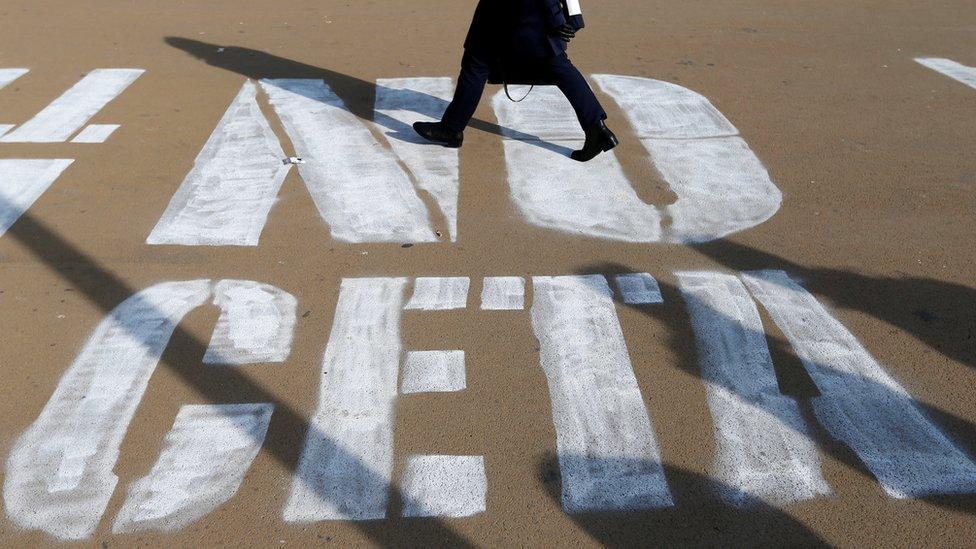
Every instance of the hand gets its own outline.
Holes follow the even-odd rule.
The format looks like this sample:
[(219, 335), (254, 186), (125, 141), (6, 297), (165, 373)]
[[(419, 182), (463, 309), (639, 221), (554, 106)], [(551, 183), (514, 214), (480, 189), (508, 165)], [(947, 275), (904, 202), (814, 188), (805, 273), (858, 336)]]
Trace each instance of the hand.
[(554, 30), (552, 34), (563, 41), (568, 43), (576, 36), (577, 29), (568, 24), (564, 24)]

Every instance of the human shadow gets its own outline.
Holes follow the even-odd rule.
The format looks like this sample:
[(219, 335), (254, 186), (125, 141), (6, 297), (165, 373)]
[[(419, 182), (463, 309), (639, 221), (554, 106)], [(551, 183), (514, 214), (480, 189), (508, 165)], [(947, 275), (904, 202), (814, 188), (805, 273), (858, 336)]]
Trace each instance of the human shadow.
[[(439, 146), (427, 142), (416, 135), (411, 126), (383, 113), (375, 112), (374, 107), (379, 85), (329, 69), (317, 67), (257, 50), (235, 46), (221, 46), (187, 38), (170, 36), (164, 39), (167, 44), (183, 51), (212, 66), (233, 72), (255, 80), (296, 79), (323, 80), (342, 101), (346, 109), (358, 118), (375, 123), (388, 130), (387, 136), (417, 144)], [(545, 141), (536, 136), (473, 117), (468, 126), (490, 133), (521, 141), (564, 156), (569, 156), (572, 151), (569, 147)], [(418, 91), (397, 89), (398, 106), (407, 106), (419, 115), (440, 119), (448, 104), (444, 99)], [(302, 94), (302, 89), (289, 90)]]
[[(349, 472), (371, 486), (382, 485), (388, 487), (391, 507), (404, 500), (403, 494), (381, 474), (375, 471), (308, 421), (303, 413), (288, 405), (286, 401), (239, 369), (223, 369), (221, 386), (214, 385), (200, 365), (209, 345), (178, 324), (169, 341), (168, 350), (179, 346), (181, 353), (164, 352), (159, 364), (174, 373), (187, 386), (215, 404), (223, 403), (226, 396), (223, 386), (231, 385), (235, 393), (246, 397), (249, 401), (271, 403), (275, 406), (268, 438), (257, 441), (265, 452), (293, 475), (293, 482), (302, 482), (311, 487), (324, 502), (335, 498), (316, 478), (302, 478), (297, 465), (296, 437), (303, 441), (311, 439), (322, 441), (325, 451), (350, 467)], [(92, 303), (109, 316), (123, 300), (162, 319), (168, 317), (109, 269), (77, 248), (55, 231), (27, 212), (6, 233), (6, 237), (16, 239), (40, 262), (80, 292)], [(424, 545), (475, 546), (439, 518), (409, 521), (410, 539)], [(398, 546), (403, 544), (403, 525), (396, 516), (386, 521), (350, 521), (353, 525), (373, 543), (382, 546)], [(131, 329), (130, 324), (122, 322), (120, 326), (138, 343), (152, 349), (151, 332)], [(15, 205), (0, 203), (7, 210)], [(342, 502), (331, 501), (341, 508)], [(88, 397), (99, 398), (97, 394)]]
[(827, 268), (809, 268), (776, 255), (728, 240), (720, 240), (693, 246), (695, 250), (729, 268), (737, 271), (772, 268), (784, 270), (801, 279), (810, 281), (812, 290), (827, 297), (838, 307), (862, 312), (903, 331), (948, 359), (976, 368), (976, 287), (969, 286), (900, 273), (896, 276), (871, 276), (843, 270)]
[[(900, 415), (913, 415), (917, 409), (923, 421), (930, 421), (969, 462), (973, 474), (953, 488), (947, 487), (947, 493), (923, 494), (916, 497), (944, 507), (976, 515), (976, 466), (973, 457), (976, 453), (976, 425), (967, 419), (930, 405), (925, 404), (864, 376), (853, 375), (828, 365), (803, 364), (788, 341), (763, 333), (751, 333), (739, 320), (725, 315), (668, 283), (658, 280), (665, 303), (685, 303), (685, 308), (650, 306), (627, 304), (615, 293), (615, 301), (621, 306), (632, 308), (670, 328), (668, 335), (670, 347), (680, 356), (675, 366), (707, 383), (722, 387), (770, 416), (778, 419), (787, 429), (794, 430), (807, 438), (823, 452), (854, 471), (874, 481), (878, 480), (853, 449), (831, 435), (826, 428), (826, 414), (835, 413), (828, 401), (818, 413), (817, 401), (824, 398), (809, 372), (818, 369), (829, 369), (836, 382), (830, 387), (845, 387), (847, 392), (880, 405), (894, 407)], [(788, 413), (792, 409), (775, 404), (775, 400), (744, 393), (743, 387), (727, 377), (711, 371), (703, 371), (699, 358), (699, 344), (691, 329), (692, 321), (687, 311), (695, 307), (708, 312), (715, 325), (724, 325), (765, 342), (768, 348), (780, 394), (791, 396), (796, 401), (800, 417)], [(600, 274), (606, 276), (631, 273), (639, 271), (623, 264), (610, 262), (588, 265), (576, 271), (580, 274)], [(911, 488), (912, 478), (897, 478), (894, 483), (904, 482), (899, 488)], [(903, 460), (911, 457), (899, 448), (880, 449), (900, 454)], [(936, 467), (927, 470), (924, 466), (915, 471), (920, 474), (938, 472)], [(899, 436), (913, 437), (913, 432), (904, 432)], [(860, 418), (852, 418), (847, 421), (869, 418), (870, 413)], [(877, 424), (858, 427), (877, 428)], [(679, 326), (688, 326), (687, 331)]]
[[(734, 489), (718, 481), (672, 465), (661, 464), (676, 500), (674, 507), (606, 512), (598, 511), (570, 514), (571, 519), (598, 542), (607, 547), (759, 547), (767, 546), (820, 547), (828, 545), (820, 536), (786, 513), (755, 498), (745, 495), (748, 505), (739, 509), (709, 495)], [(562, 504), (560, 460), (583, 459), (597, 470), (645, 470), (658, 465), (641, 460), (605, 458), (597, 459), (587, 456), (559, 456), (549, 453), (538, 463), (538, 479), (557, 506)]]

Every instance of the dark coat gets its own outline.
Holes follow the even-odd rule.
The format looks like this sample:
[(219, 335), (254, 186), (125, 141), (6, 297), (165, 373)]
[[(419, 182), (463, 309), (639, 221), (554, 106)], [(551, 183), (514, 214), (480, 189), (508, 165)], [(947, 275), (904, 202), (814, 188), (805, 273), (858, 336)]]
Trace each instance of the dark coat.
[(561, 0), (480, 0), (475, 11), (471, 26), (464, 44), (466, 49), (493, 56), (508, 56), (542, 58), (552, 57), (566, 53), (566, 43), (560, 39), (552, 36), (552, 31), (565, 24), (570, 24), (578, 29), (583, 27), (584, 23), (581, 15), (566, 17)]

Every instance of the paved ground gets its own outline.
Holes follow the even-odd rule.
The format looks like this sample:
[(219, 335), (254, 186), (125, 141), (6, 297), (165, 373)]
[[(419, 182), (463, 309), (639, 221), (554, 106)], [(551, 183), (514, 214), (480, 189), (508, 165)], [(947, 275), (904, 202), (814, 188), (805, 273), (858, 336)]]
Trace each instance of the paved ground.
[[(389, 545), (971, 545), (976, 525), (976, 294), (973, 244), (976, 208), (976, 11), (971, 2), (616, 1), (584, 4), (588, 25), (571, 48), (572, 59), (585, 73), (646, 79), (596, 77), (622, 147), (583, 169), (562, 158), (578, 137), (544, 89), (516, 108), (486, 96), (459, 157), (411, 142), (404, 124), (443, 107), (444, 77), (454, 77), (473, 0), (375, 1), (46, 2), (9, 0), (0, 7), (0, 68), (30, 68), (0, 90), (0, 124), (16, 125), (0, 138), (0, 204), (7, 229), (0, 239), (0, 365), (0, 451), (6, 458), (0, 540), (5, 545), (285, 545), (319, 543)], [(506, 310), (484, 310), (481, 293), (500, 276), (520, 278), (526, 293)], [(635, 297), (617, 274), (648, 273), (661, 289)], [(101, 143), (70, 142), (89, 123), (121, 125)], [(467, 293), (444, 283), (428, 303), (419, 277), (460, 277)], [(277, 158), (295, 154), (307, 162), (289, 170)], [(407, 351), (464, 350), (421, 356)]]

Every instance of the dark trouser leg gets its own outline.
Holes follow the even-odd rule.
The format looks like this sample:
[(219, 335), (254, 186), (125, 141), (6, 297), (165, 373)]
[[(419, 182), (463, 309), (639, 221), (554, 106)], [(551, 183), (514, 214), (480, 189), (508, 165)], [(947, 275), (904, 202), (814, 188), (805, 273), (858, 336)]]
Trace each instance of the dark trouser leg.
[(568, 99), (575, 111), (581, 126), (585, 129), (593, 126), (607, 117), (605, 112), (586, 80), (576, 67), (571, 63), (568, 57), (564, 54), (551, 59), (550, 66), (554, 80), (561, 91)]
[(453, 99), (443, 115), (442, 120), (443, 126), (452, 131), (459, 132), (463, 131), (472, 117), (480, 101), (490, 73), (490, 66), (482, 57), (467, 49), (462, 57), (461, 70)]

